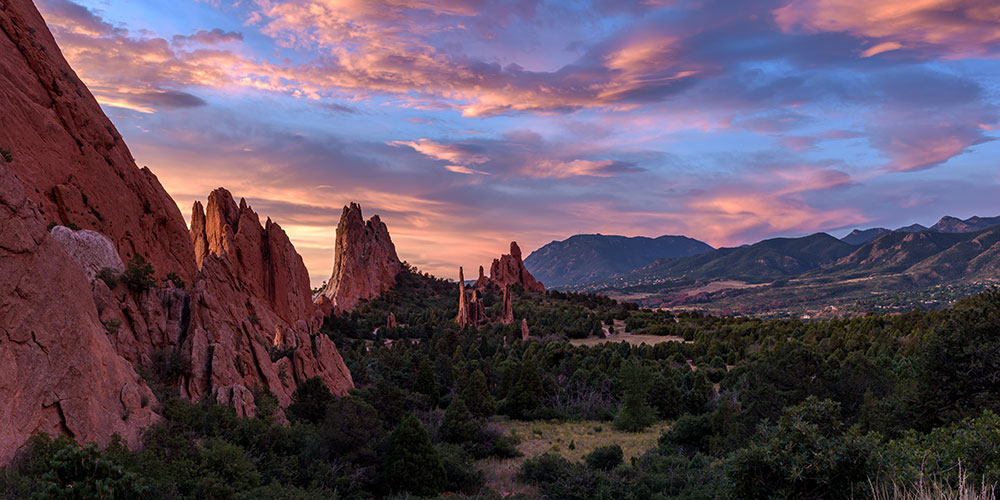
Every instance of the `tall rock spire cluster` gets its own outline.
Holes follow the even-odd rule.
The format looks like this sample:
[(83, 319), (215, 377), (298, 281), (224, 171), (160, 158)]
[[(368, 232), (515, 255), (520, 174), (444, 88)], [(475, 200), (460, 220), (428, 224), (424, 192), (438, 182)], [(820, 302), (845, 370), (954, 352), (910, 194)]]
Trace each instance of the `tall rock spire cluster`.
[(501, 313), (497, 321), (503, 324), (510, 324), (514, 323), (513, 302), (513, 286), (519, 286), (525, 291), (537, 293), (544, 293), (545, 289), (542, 283), (537, 281), (524, 266), (521, 256), (521, 252), (516, 242), (511, 242), (509, 254), (502, 255), (499, 259), (494, 259), (489, 277), (485, 276), (483, 267), (479, 266), (479, 275), (471, 290), (471, 297), (469, 297), (470, 291), (466, 290), (463, 271), (461, 267), (459, 273), (459, 311), (455, 322), (460, 326), (480, 326), (488, 321), (485, 312), (485, 308), (478, 297), (478, 293), (499, 288), (503, 294), (503, 299)]

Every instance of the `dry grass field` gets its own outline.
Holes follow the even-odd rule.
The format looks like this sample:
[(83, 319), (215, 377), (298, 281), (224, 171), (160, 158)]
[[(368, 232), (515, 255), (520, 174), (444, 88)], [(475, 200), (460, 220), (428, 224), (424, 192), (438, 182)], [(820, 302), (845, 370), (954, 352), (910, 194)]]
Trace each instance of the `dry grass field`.
[(517, 475), (523, 462), (527, 459), (551, 451), (559, 454), (573, 462), (582, 462), (584, 456), (600, 446), (617, 444), (622, 447), (626, 461), (641, 455), (646, 451), (656, 446), (660, 434), (669, 427), (669, 422), (658, 422), (641, 433), (630, 433), (614, 430), (610, 422), (596, 421), (568, 421), (526, 422), (501, 419), (495, 423), (504, 430), (520, 439), (519, 449), (525, 456), (511, 459), (490, 459), (479, 461), (478, 466), (484, 471), (487, 485), (502, 494), (522, 493), (533, 497), (538, 493), (533, 488), (518, 481)]

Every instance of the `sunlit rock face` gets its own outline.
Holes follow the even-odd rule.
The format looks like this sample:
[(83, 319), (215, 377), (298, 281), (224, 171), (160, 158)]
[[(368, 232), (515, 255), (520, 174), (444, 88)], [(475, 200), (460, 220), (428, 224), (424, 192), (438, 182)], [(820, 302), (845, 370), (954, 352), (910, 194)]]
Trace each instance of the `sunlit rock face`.
[(316, 298), (320, 304), (337, 312), (353, 309), (359, 301), (375, 298), (388, 290), (395, 284), (395, 280), (402, 267), (386, 226), (376, 214), (366, 222), (363, 218), (360, 205), (352, 203), (344, 207), (341, 218), (336, 230), (336, 238), (333, 273), (326, 286)]

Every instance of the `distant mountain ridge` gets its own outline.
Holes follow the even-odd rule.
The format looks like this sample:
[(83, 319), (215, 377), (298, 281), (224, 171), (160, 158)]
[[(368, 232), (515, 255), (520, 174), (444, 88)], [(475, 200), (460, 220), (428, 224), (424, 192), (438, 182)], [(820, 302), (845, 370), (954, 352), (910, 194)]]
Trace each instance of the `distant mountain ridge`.
[(838, 260), (851, 254), (858, 248), (824, 233), (817, 233), (803, 238), (777, 238), (765, 240), (751, 245), (732, 248), (722, 248), (701, 254), (687, 257), (662, 259), (624, 276), (625, 281), (642, 281), (667, 277), (709, 280), (714, 279), (733, 279), (750, 282), (764, 282), (779, 278), (797, 275), (825, 266), (834, 265)]
[[(840, 311), (870, 312), (872, 307), (901, 307), (899, 312), (957, 297), (961, 290), (976, 291), (1000, 283), (1000, 225), (990, 225), (990, 219), (978, 218), (963, 220), (944, 218), (938, 228), (915, 232), (887, 231), (861, 245), (853, 245), (823, 233), (797, 238), (777, 238), (742, 247), (719, 249), (693, 256), (659, 260), (649, 265), (604, 281), (577, 286), (575, 290), (602, 293), (613, 297), (636, 301), (647, 307), (692, 307), (722, 313), (737, 311), (743, 314), (787, 314), (793, 310), (806, 314), (836, 314)], [(977, 225), (989, 227), (978, 231), (967, 231)]]
[(553, 241), (534, 251), (524, 261), (526, 268), (538, 279), (550, 287), (570, 286), (609, 278), (649, 264), (661, 258), (684, 257), (714, 250), (707, 244), (689, 237), (667, 235), (656, 238), (592, 234), (579, 234), (562, 241)]
[(849, 234), (840, 240), (844, 242), (853, 245), (861, 245), (876, 238), (881, 235), (892, 231), (885, 228), (877, 227), (879, 228), (872, 228), (864, 230), (855, 229)]

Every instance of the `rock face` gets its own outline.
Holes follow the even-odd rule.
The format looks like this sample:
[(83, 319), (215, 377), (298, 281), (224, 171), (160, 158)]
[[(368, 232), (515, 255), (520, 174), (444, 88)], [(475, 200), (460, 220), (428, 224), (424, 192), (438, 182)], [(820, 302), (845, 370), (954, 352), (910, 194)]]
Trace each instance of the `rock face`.
[(102, 269), (109, 268), (119, 272), (124, 271), (125, 267), (112, 242), (105, 236), (97, 232), (89, 230), (74, 231), (64, 226), (54, 226), (50, 232), (51, 236), (62, 245), (66, 251), (83, 269), (89, 282), (93, 282), (98, 274)]
[(517, 284), (523, 287), (524, 290), (529, 292), (544, 293), (545, 289), (543, 284), (535, 279), (525, 267), (522, 258), (521, 251), (516, 242), (511, 242), (510, 249), (510, 253), (502, 255), (499, 259), (495, 259), (491, 265), (490, 278), (490, 282), (494, 285), (502, 289), (509, 285)]
[(223, 188), (218, 188), (208, 196), (207, 213), (202, 213), (201, 202), (195, 202), (192, 215), (191, 239), (196, 249), (204, 249), (202, 254), (195, 254), (199, 270), (203, 268), (204, 261), (209, 255), (229, 257), (237, 279), (251, 295), (267, 300), (273, 311), (286, 322), (293, 322), (300, 319), (310, 320), (315, 311), (311, 298), (308, 273), (301, 258), (295, 251), (285, 232), (275, 223), (268, 219), (262, 228), (258, 216), (242, 198), (238, 206), (230, 193)]
[[(0, 463), (7, 462), (33, 433), (67, 434), (81, 441), (107, 442), (115, 432), (136, 446), (142, 429), (157, 420), (158, 400), (133, 367), (167, 356), (190, 366), (170, 389), (185, 398), (231, 403), (242, 416), (255, 413), (252, 387), (266, 387), (285, 405), (297, 383), (314, 376), (322, 378), (335, 393), (344, 394), (354, 383), (332, 340), (317, 333), (323, 317), (312, 302), (306, 268), (282, 229), (268, 219), (264, 225), (244, 200), (237, 204), (226, 190), (213, 191), (205, 208), (196, 203), (189, 233), (177, 207), (148, 169), (138, 170), (122, 140), (91, 95), (62, 58), (41, 17), (29, 0), (2, 0), (0, 12), (0, 146), (13, 152), (13, 162), (0, 161)], [(160, 278), (173, 271), (183, 282), (138, 291), (92, 278), (101, 267), (119, 267), (137, 253), (146, 257)], [(45, 226), (51, 223), (80, 227), (94, 232), (55, 227), (50, 235)]]
[(392, 287), (402, 267), (386, 226), (377, 215), (371, 217), (366, 223), (363, 218), (360, 205), (352, 203), (343, 209), (342, 216), (336, 230), (336, 241), (333, 274), (317, 298), (320, 303), (326, 303), (336, 312), (346, 311), (355, 307), (359, 301), (377, 297)]
[(521, 329), (521, 336), (523, 341), (527, 341), (530, 337), (530, 333), (526, 318), (522, 318), (521, 326), (520, 331)]
[(398, 324), (395, 316), (393, 312), (389, 312), (387, 316), (387, 329), (390, 329), (397, 328)]
[(152, 264), (159, 278), (172, 271), (188, 282), (194, 278), (195, 270), (187, 228), (178, 208), (148, 168), (139, 169), (118, 132), (102, 111), (99, 105), (65, 60), (40, 15), (30, 0), (5, 0), (0, 6), (0, 62), (0, 147), (10, 151), (13, 157), (12, 175), (16, 176), (36, 206), (43, 222), (97, 231), (110, 239), (125, 263), (138, 252)]
[(26, 197), (24, 188), (8, 167), (0, 163), (0, 267), (0, 402), (0, 463), (6, 463), (30, 436), (37, 433), (65, 434), (80, 440), (107, 443), (113, 433), (119, 433), (132, 445), (138, 444), (141, 429), (158, 419), (152, 408), (155, 398), (127, 361), (116, 354), (90, 297), (90, 287), (84, 269), (67, 252), (64, 246), (46, 231), (46, 222), (33, 202)]

